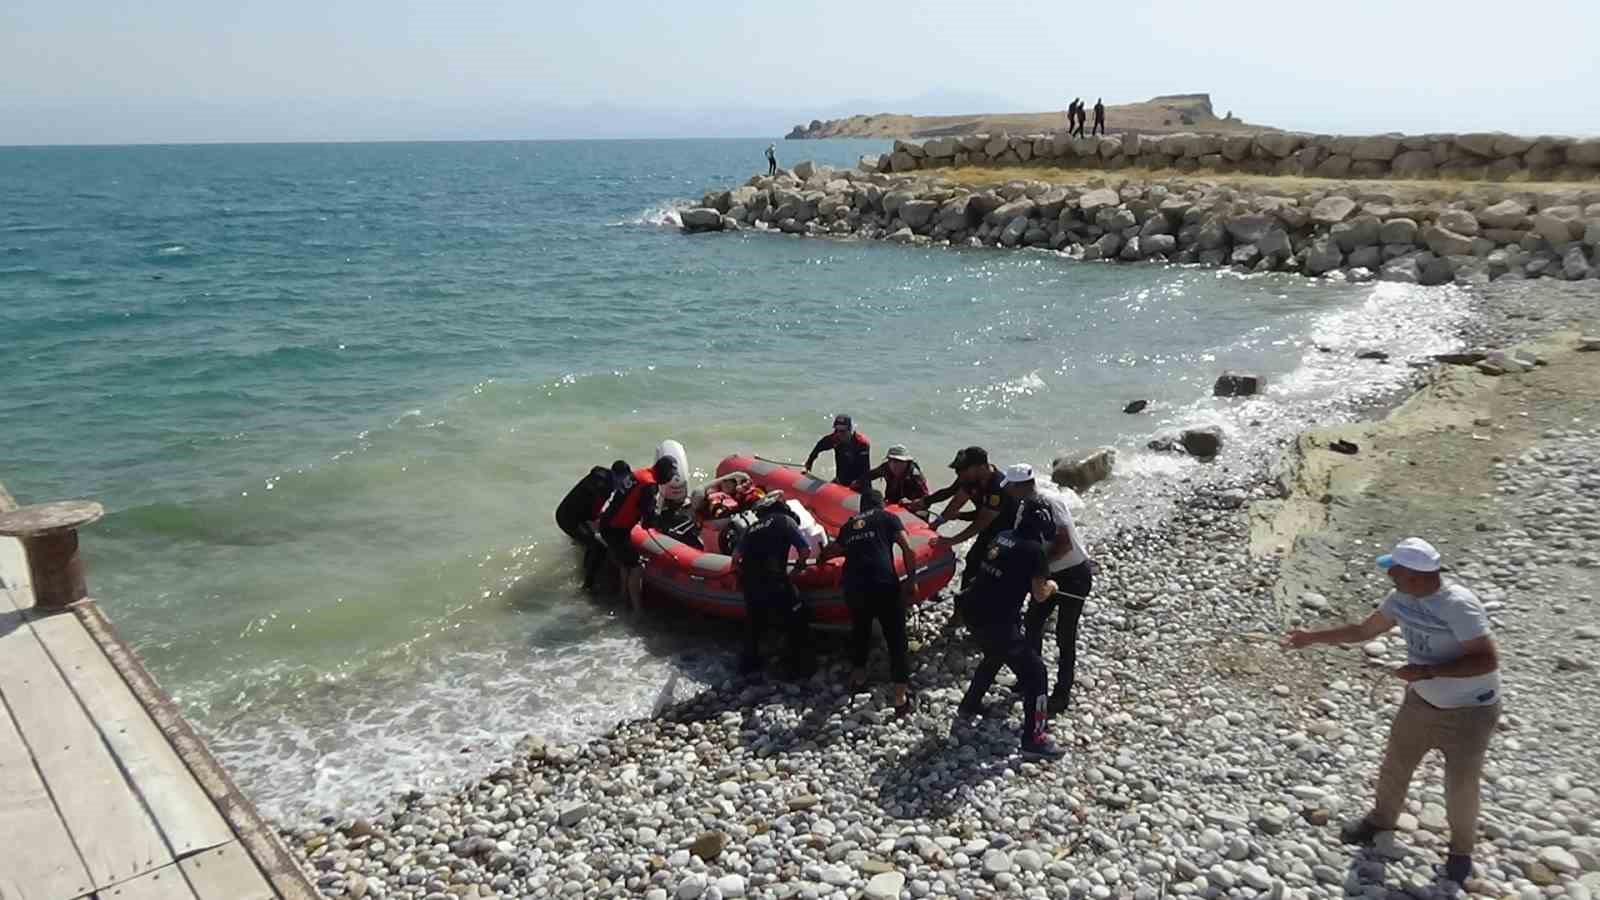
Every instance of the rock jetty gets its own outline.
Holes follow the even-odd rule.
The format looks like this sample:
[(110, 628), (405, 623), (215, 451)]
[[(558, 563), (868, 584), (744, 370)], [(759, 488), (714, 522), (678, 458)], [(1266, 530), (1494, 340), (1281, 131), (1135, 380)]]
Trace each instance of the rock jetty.
[(1377, 178), (1485, 180), (1529, 179), (1533, 180), (1592, 179), (1600, 175), (1600, 138), (1526, 137), (1500, 133), (1412, 135), (1332, 136), (1290, 132), (1141, 134), (1134, 132), (1076, 139), (1062, 132), (1015, 136), (1003, 133), (940, 138), (922, 142), (895, 141), (892, 152), (875, 159), (877, 171), (895, 173), (955, 166), (1032, 166), (1083, 169), (1137, 169), (1335, 178)]
[(932, 173), (884, 174), (870, 157), (855, 170), (837, 170), (807, 162), (774, 176), (758, 175), (739, 188), (707, 192), (699, 206), (681, 213), (685, 230), (693, 232), (756, 228), (792, 234), (886, 240), (900, 243), (1052, 250), (1086, 260), (1196, 264), (1255, 272), (1288, 272), (1360, 281), (1373, 279), (1429, 285), (1543, 277), (1577, 280), (1600, 276), (1600, 186), (1569, 190), (1482, 186), (1451, 193), (1450, 199), (1424, 198), (1419, 193), (1351, 183), (1239, 186), (1201, 178), (1112, 178), (1093, 174), (1079, 184), (1016, 179), (976, 189)]

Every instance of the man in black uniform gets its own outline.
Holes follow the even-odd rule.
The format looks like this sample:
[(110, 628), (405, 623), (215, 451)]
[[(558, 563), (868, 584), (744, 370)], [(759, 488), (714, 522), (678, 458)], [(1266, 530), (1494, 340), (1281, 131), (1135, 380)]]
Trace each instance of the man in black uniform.
[(738, 575), (746, 607), (746, 642), (740, 665), (740, 672), (747, 674), (762, 668), (759, 644), (770, 614), (776, 612), (784, 618), (789, 635), (790, 670), (798, 677), (808, 677), (815, 672), (816, 664), (810, 635), (808, 611), (789, 577), (788, 564), (791, 547), (797, 554), (796, 570), (803, 568), (809, 556), (809, 544), (798, 528), (793, 514), (780, 497), (768, 495), (757, 507), (758, 519), (743, 535), (733, 555), (733, 564)]
[[(1008, 529), (1016, 518), (1017, 502), (1003, 490), (1003, 474), (992, 465), (984, 448), (973, 446), (960, 452), (950, 466), (958, 471), (959, 486), (941, 515), (945, 521), (955, 518), (969, 501), (975, 505), (976, 513), (971, 523), (957, 535), (951, 537), (937, 536), (933, 538), (935, 547), (958, 544), (976, 537), (966, 557), (961, 580), (961, 589), (966, 589), (976, 576), (978, 565), (984, 558), (990, 543), (996, 535)], [(936, 492), (931, 499), (944, 492)]]
[(1046, 672), (1041, 656), (1030, 647), (1020, 624), (1025, 596), (1035, 603), (1047, 602), (1057, 587), (1049, 578), (1049, 565), (1044, 546), (1054, 529), (1049, 512), (1041, 505), (1030, 501), (1016, 527), (996, 536), (984, 553), (974, 585), (957, 598), (963, 618), (985, 653), (958, 708), (958, 717), (967, 718), (984, 714), (982, 699), (1003, 665), (1014, 672), (1025, 707), (1020, 747), (1024, 755), (1043, 760), (1054, 760), (1065, 754), (1046, 734)]
[[(879, 620), (888, 648), (897, 711), (909, 708), (909, 667), (906, 628), (906, 603), (913, 591), (914, 553), (899, 517), (883, 509), (883, 497), (869, 488), (860, 497), (861, 512), (845, 522), (836, 540), (823, 550), (818, 561), (845, 555), (843, 587), (852, 618), (852, 659), (854, 667), (849, 681), (852, 691), (865, 687), (872, 623)], [(907, 579), (900, 583), (895, 573), (892, 553), (896, 544), (901, 548)]]
[(1094, 114), (1094, 122), (1090, 132), (1091, 137), (1097, 133), (1103, 137), (1105, 134), (1105, 108), (1101, 99), (1097, 98), (1097, 102), (1093, 108)]
[(854, 430), (850, 416), (841, 414), (835, 417), (833, 431), (818, 440), (804, 464), (804, 469), (809, 471), (819, 455), (831, 448), (835, 457), (835, 483), (856, 489), (872, 468), (870, 460), (870, 441), (865, 435)]
[(555, 515), (557, 526), (583, 548), (583, 590), (593, 589), (595, 577), (606, 560), (607, 548), (596, 529), (595, 523), (612, 491), (612, 475), (605, 467), (594, 466), (587, 475), (570, 490), (558, 506)]

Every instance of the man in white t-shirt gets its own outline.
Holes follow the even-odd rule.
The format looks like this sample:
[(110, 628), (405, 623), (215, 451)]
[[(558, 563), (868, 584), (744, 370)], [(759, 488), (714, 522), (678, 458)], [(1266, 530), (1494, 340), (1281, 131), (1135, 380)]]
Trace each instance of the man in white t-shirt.
[(1285, 647), (1366, 642), (1399, 625), (1407, 642), (1408, 662), (1393, 673), (1409, 685), (1393, 723), (1379, 775), (1374, 809), (1363, 818), (1344, 826), (1343, 837), (1348, 843), (1369, 844), (1378, 832), (1395, 829), (1414, 770), (1429, 750), (1438, 748), (1445, 757), (1446, 806), (1451, 835), (1444, 875), (1462, 884), (1471, 873), (1484, 757), (1500, 713), (1501, 686), (1497, 653), (1485, 611), (1475, 595), (1463, 585), (1443, 583), (1439, 552), (1426, 541), (1416, 537), (1404, 539), (1378, 561), (1397, 587), (1363, 623), (1325, 630), (1289, 632)]
[(1019, 520), (1026, 501), (1031, 498), (1041, 502), (1049, 509), (1054, 526), (1054, 533), (1046, 548), (1051, 574), (1059, 589), (1050, 600), (1028, 605), (1024, 621), (1024, 635), (1031, 649), (1042, 657), (1043, 631), (1051, 613), (1059, 609), (1056, 629), (1059, 655), (1056, 684), (1047, 701), (1047, 712), (1052, 717), (1068, 708), (1074, 681), (1078, 625), (1087, 599), (1092, 589), (1092, 571), (1086, 549), (1079, 536), (1066, 496), (1051, 486), (1042, 487), (1037, 484), (1033, 467), (1025, 462), (1004, 469), (1002, 488), (1017, 501)]

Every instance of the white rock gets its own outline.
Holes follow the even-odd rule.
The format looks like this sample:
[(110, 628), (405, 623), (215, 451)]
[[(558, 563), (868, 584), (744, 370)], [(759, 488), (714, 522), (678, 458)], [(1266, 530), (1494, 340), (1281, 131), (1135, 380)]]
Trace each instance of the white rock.
[(982, 861), (983, 870), (990, 875), (1011, 871), (1013, 862), (1010, 856), (1002, 850), (996, 849), (990, 849), (984, 855)]
[(1582, 871), (1578, 861), (1569, 851), (1560, 847), (1550, 846), (1540, 850), (1537, 856), (1538, 860), (1551, 870), (1559, 874), (1575, 875)]
[(903, 875), (897, 872), (885, 872), (874, 876), (868, 883), (865, 889), (864, 896), (869, 900), (898, 900), (905, 883), (905, 879)]

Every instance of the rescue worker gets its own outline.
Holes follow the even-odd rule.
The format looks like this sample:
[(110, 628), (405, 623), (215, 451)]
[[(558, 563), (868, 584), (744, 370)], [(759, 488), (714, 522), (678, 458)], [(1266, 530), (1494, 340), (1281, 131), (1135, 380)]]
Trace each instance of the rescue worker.
[(955, 518), (969, 501), (975, 505), (976, 513), (970, 524), (954, 537), (936, 535), (932, 540), (934, 547), (957, 545), (969, 539), (976, 538), (967, 554), (961, 580), (961, 590), (969, 587), (976, 576), (978, 565), (984, 558), (990, 543), (996, 535), (1010, 528), (1017, 516), (1017, 503), (1002, 489), (1003, 475), (990, 463), (986, 450), (978, 445), (960, 451), (950, 465), (957, 471), (959, 484), (941, 516), (945, 521)]
[(612, 492), (612, 479), (610, 471), (603, 467), (596, 466), (570, 490), (557, 507), (555, 517), (559, 528), (583, 548), (583, 590), (593, 589), (594, 580), (607, 556), (607, 547), (599, 535), (595, 524)]
[(804, 469), (809, 472), (819, 455), (829, 449), (833, 450), (835, 461), (834, 482), (855, 489), (871, 469), (870, 456), (870, 442), (867, 436), (855, 430), (850, 416), (841, 414), (835, 417), (832, 431), (817, 441), (804, 464)]
[(1097, 102), (1093, 108), (1094, 116), (1094, 120), (1093, 125), (1090, 130), (1090, 135), (1093, 136), (1097, 133), (1101, 136), (1105, 136), (1105, 108), (1101, 99), (1097, 97)]
[(1032, 605), (1047, 602), (1058, 588), (1050, 579), (1045, 544), (1055, 527), (1048, 511), (1036, 501), (1026, 504), (1016, 527), (1001, 533), (986, 547), (974, 585), (957, 598), (963, 618), (984, 653), (957, 711), (958, 721), (986, 714), (982, 700), (1003, 665), (1012, 669), (1025, 707), (1020, 745), (1023, 755), (1042, 760), (1055, 760), (1065, 754), (1046, 734), (1046, 675), (1043, 661), (1028, 643), (1020, 623), (1025, 598), (1031, 597)]
[(746, 606), (746, 641), (740, 664), (740, 674), (751, 674), (762, 667), (759, 645), (770, 616), (776, 614), (782, 618), (788, 634), (789, 669), (792, 675), (803, 678), (814, 674), (816, 665), (810, 632), (808, 610), (789, 576), (789, 555), (792, 548), (797, 555), (796, 572), (804, 567), (809, 557), (810, 548), (793, 513), (779, 496), (769, 496), (756, 505), (757, 521), (746, 530), (732, 556)]
[[(853, 692), (864, 688), (873, 620), (879, 621), (887, 645), (896, 711), (910, 709), (908, 644), (906, 630), (906, 607), (914, 591), (915, 555), (899, 517), (883, 509), (883, 497), (869, 488), (860, 495), (861, 512), (844, 522), (835, 541), (822, 551), (818, 561), (844, 555), (843, 589), (852, 619), (852, 670), (849, 685)], [(896, 576), (892, 552), (896, 545), (900, 548), (907, 578), (902, 583)]]
[[(599, 529), (614, 561), (622, 571), (624, 591), (631, 609), (636, 612), (642, 609), (643, 587), (643, 565), (630, 537), (634, 526), (653, 527), (658, 511), (658, 486), (676, 475), (676, 462), (670, 457), (662, 457), (651, 467), (629, 471), (625, 461), (619, 460), (613, 464), (614, 490), (611, 501), (600, 518)], [(623, 474), (617, 475), (619, 465)]]
[(870, 471), (866, 477), (867, 484), (860, 489), (864, 495), (871, 482), (881, 479), (885, 481), (883, 497), (886, 502), (892, 504), (903, 504), (907, 501), (925, 498), (930, 494), (927, 482), (916, 461), (902, 444), (889, 447), (885, 461)]
[(1031, 650), (1042, 657), (1043, 631), (1051, 613), (1059, 610), (1056, 631), (1059, 657), (1056, 684), (1049, 696), (1047, 711), (1053, 717), (1068, 708), (1074, 681), (1078, 627), (1085, 603), (1092, 589), (1092, 566), (1079, 534), (1066, 497), (1062, 492), (1037, 485), (1033, 467), (1025, 462), (1006, 468), (1002, 487), (1019, 503), (1019, 514), (1030, 502), (1042, 505), (1050, 514), (1054, 527), (1053, 537), (1046, 544), (1052, 580), (1058, 585), (1058, 592), (1047, 601), (1030, 605), (1024, 617), (1024, 632)]

